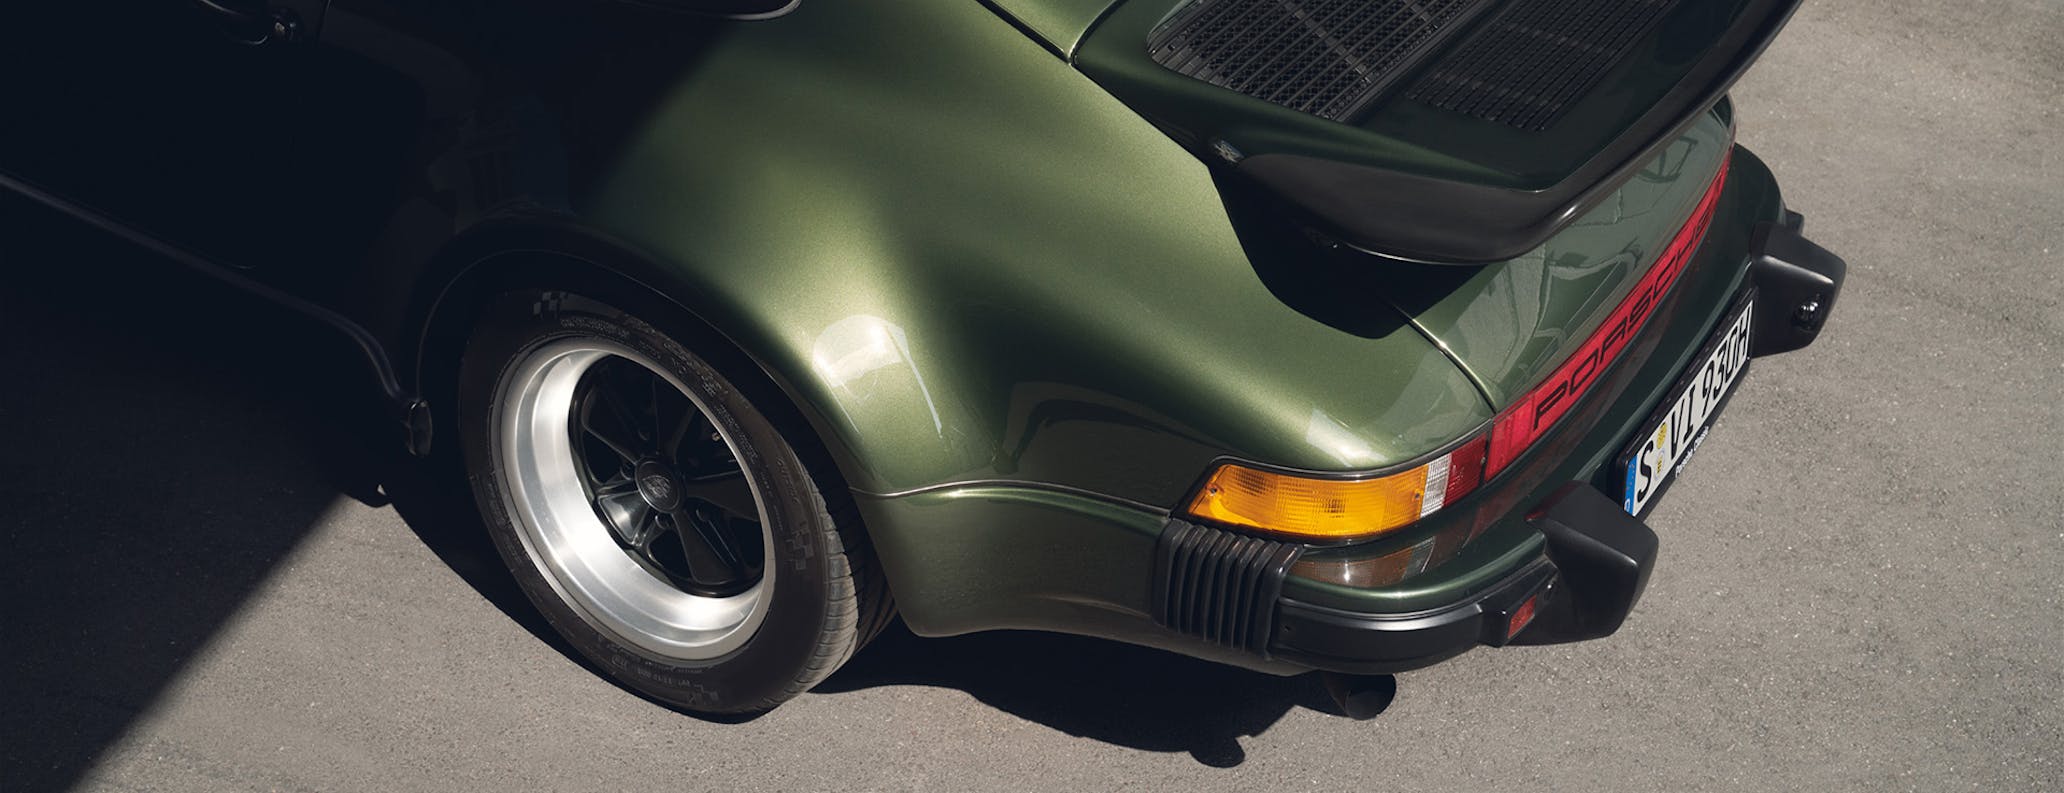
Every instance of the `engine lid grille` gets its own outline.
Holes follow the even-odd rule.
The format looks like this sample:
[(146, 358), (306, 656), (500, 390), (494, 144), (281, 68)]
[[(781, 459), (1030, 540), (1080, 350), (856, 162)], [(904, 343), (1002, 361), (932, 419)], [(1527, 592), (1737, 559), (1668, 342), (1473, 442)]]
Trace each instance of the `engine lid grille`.
[(1298, 111), (1342, 122), (1363, 108), (1425, 53), (1488, 4), (1490, 0), (1196, 0), (1154, 31), (1148, 42), (1152, 60), (1181, 74)]
[(1574, 103), (1588, 93), (1604, 73), (1620, 62), (1656, 21), (1676, 5), (1677, 0), (1564, 0), (1560, 2), (1522, 2), (1515, 2), (1489, 20), (1451, 55), (1437, 62), (1408, 92), (1408, 98), (1448, 110), (1533, 131), (1548, 129)]

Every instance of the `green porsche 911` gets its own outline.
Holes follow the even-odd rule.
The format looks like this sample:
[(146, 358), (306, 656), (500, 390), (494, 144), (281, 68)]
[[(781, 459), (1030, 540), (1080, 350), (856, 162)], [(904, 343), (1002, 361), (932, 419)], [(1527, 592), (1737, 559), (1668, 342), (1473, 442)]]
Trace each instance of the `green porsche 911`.
[(1806, 239), (1763, 162), (1736, 145), (1727, 89), (1781, 27), (1798, 0), (121, 0), (23, 4), (0, 39), (0, 186), (331, 326), (357, 344), (396, 420), (395, 443), (459, 469), (519, 586), (571, 646), (631, 690), (695, 713), (760, 712), (816, 685), (898, 615), (920, 636), (1026, 628), (1107, 637), (1279, 675), (1321, 670), (1335, 683), (1431, 664), (1478, 646), (1575, 641), (1614, 633), (1644, 590), (1659, 543), (1643, 522), (1756, 358), (1809, 345), (1833, 308), (1845, 265)]

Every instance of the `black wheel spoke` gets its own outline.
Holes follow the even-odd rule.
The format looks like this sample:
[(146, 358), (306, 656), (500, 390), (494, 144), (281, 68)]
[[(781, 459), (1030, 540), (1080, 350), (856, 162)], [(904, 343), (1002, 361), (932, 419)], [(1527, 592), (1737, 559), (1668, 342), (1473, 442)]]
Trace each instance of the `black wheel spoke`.
[(733, 516), (753, 521), (758, 521), (758, 509), (749, 484), (742, 470), (733, 470), (686, 480), (683, 484), (683, 494), (685, 499), (705, 502)]
[(765, 553), (758, 507), (747, 479), (724, 436), (694, 401), (664, 376), (628, 358), (616, 357), (596, 363), (576, 390), (577, 417), (576, 454), (592, 504), (619, 544), (653, 574), (661, 575), (681, 589), (704, 596), (723, 597), (742, 592), (761, 576)]
[(670, 426), (662, 420), (661, 405), (661, 395), (663, 391), (672, 392), (672, 386), (656, 373), (645, 370), (646, 379), (645, 386), (645, 414), (651, 422), (649, 426), (655, 431), (655, 440), (658, 431)]
[(625, 476), (618, 475), (608, 480), (593, 486), (593, 492), (598, 499), (616, 496), (637, 496), (637, 486), (634, 480)]
[(682, 441), (692, 429), (702, 422), (702, 413), (684, 396), (670, 388), (656, 399), (655, 415), (659, 438), (657, 447), (662, 455), (669, 455), (678, 458), (683, 456)]
[(650, 556), (652, 543), (666, 532), (667, 528), (660, 513), (641, 504), (641, 510), (631, 531), (623, 537), (625, 545), (645, 555)]
[[(504, 362), (487, 413), (521, 419), (488, 421), (486, 442), (496, 455), (481, 488), (499, 487), (507, 521), (495, 521), (498, 545), (505, 551), (517, 540), (528, 563), (580, 621), (603, 636), (597, 640), (665, 663), (727, 663), (753, 640), (773, 604), (782, 571), (752, 492), (767, 472), (752, 452), (772, 431), (690, 355), (649, 356), (643, 351), (669, 346), (648, 328), (626, 320), (619, 334), (557, 331)], [(741, 406), (736, 415), (719, 412), (726, 406)], [(470, 369), (464, 388), (476, 389)]]
[(726, 530), (724, 516), (689, 506), (670, 512), (669, 517), (682, 546), (689, 570), (689, 577), (698, 583), (711, 586), (720, 586), (734, 582), (745, 575), (746, 568), (735, 542)]
[(634, 489), (629, 493), (596, 494), (596, 501), (607, 521), (621, 543), (627, 547), (642, 551), (648, 548), (653, 538), (663, 531), (657, 524), (657, 514)]
[(685, 424), (677, 429), (681, 434), (671, 447), (680, 463), (684, 475), (692, 479), (703, 478), (735, 472), (740, 467), (730, 448), (709, 418), (697, 409)]
[(608, 362), (608, 376), (602, 387), (629, 424), (648, 431), (656, 427), (655, 398), (661, 378), (640, 366), (619, 359)]
[(635, 461), (643, 457), (642, 448), (645, 444), (640, 438), (633, 424), (628, 421), (618, 401), (609, 389), (598, 389), (597, 398), (589, 400), (582, 410), (582, 429), (589, 435), (604, 443), (610, 451), (626, 461)]

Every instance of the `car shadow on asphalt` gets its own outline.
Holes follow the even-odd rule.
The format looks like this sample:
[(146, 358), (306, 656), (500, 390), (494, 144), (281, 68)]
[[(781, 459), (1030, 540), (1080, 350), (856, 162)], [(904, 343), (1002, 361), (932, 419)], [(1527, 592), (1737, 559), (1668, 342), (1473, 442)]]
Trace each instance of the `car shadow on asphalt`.
[(921, 638), (909, 632), (899, 621), (813, 692), (828, 695), (886, 686), (932, 686), (962, 690), (991, 707), (1068, 734), (1144, 751), (1187, 753), (1203, 765), (1229, 769), (1247, 759), (1239, 738), (1262, 735), (1295, 707), (1337, 715), (1341, 713), (1315, 674), (1278, 677), (1147, 648), (1092, 638), (1024, 631), (999, 631), (944, 638)]
[[(449, 459), (439, 456), (430, 462), (391, 461), (382, 476), (383, 492), (390, 497), (390, 506), (429, 551), (512, 622), (577, 665), (606, 680), (610, 676), (559, 636), (542, 614), (532, 605), (504, 564), (474, 506), (467, 482)], [(650, 700), (635, 690), (619, 686), (628, 692)]]
[[(1143, 751), (1187, 753), (1207, 767), (1234, 767), (1247, 759), (1239, 738), (1261, 735), (1295, 708), (1304, 708), (1338, 716), (1342, 713), (1316, 674), (1279, 677), (1108, 640), (1030, 631), (999, 631), (944, 638), (918, 638), (897, 619), (843, 668), (813, 690), (813, 695), (831, 695), (888, 686), (944, 687), (965, 691), (988, 706), (1065, 733)], [(606, 680), (609, 676), (556, 634), (511, 578), (472, 505), (460, 473), (448, 467), (401, 466), (382, 477), (393, 508), (428, 549), (505, 616), (573, 662)], [(720, 717), (684, 714), (707, 721), (733, 723), (754, 719), (758, 714)], [(1395, 679), (1386, 676), (1370, 682), (1394, 688)], [(634, 690), (618, 686), (661, 707), (669, 707)]]
[[(1316, 675), (1278, 677), (1114, 641), (1030, 631), (999, 631), (944, 638), (918, 638), (898, 620), (811, 694), (832, 695), (888, 686), (944, 687), (964, 691), (991, 707), (1065, 733), (1137, 750), (1186, 753), (1208, 767), (1234, 767), (1247, 758), (1239, 738), (1260, 735), (1293, 710), (1300, 707), (1338, 716), (1341, 712)], [(389, 480), (394, 507), (427, 548), (492, 604), (542, 642), (598, 676), (608, 676), (558, 636), (532, 606), (507, 572), (471, 505), (458, 497), (465, 489), (449, 485), (452, 472), (420, 471)], [(686, 713), (702, 720), (729, 723), (751, 720), (754, 716), (709, 717)], [(1387, 676), (1375, 682), (1395, 685)]]
[(147, 714), (277, 571), (341, 497), (380, 504), (369, 458), (373, 445), (352, 421), (369, 404), (364, 379), (333, 339), (266, 306), (203, 284), (154, 258), (13, 204), (0, 205), (0, 357), (9, 369), (0, 379), (0, 620), (0, 790), (60, 790), (75, 786)]
[[(0, 776), (9, 790), (66, 789), (80, 782), (179, 679), (341, 498), (394, 507), (423, 545), (512, 621), (589, 670), (600, 672), (558, 637), (509, 578), (453, 473), (395, 458), (388, 427), (354, 354), (341, 341), (289, 314), (198, 280), (155, 258), (76, 228), (45, 228), (47, 217), (9, 204), (0, 219), (0, 351), (13, 372), (0, 400), (0, 537), (10, 549), (0, 556), (0, 704)], [(897, 624), (816, 691), (826, 695), (890, 685), (957, 688), (1000, 710), (1060, 731), (1138, 750), (1188, 753), (1205, 765), (1230, 767), (1245, 760), (1238, 738), (1261, 734), (1298, 706), (1334, 713), (1335, 707), (1314, 677), (1278, 678), (1108, 641), (1019, 631), (922, 640)]]

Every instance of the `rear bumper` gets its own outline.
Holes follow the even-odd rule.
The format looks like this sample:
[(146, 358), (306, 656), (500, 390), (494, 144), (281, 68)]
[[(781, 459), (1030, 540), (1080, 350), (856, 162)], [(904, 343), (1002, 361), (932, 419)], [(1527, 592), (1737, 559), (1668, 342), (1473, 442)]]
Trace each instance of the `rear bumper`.
[(1749, 277), (1758, 294), (1758, 307), (1750, 356), (1759, 357), (1800, 349), (1810, 344), (1819, 334), (1839, 295), (1846, 273), (1846, 263), (1833, 253), (1806, 239), (1803, 234), (1804, 218), (1798, 212), (1786, 211), (1781, 222), (1759, 224), (1752, 238), (1752, 255)]
[(1549, 644), (1605, 637), (1618, 629), (1641, 596), (1655, 563), (1659, 540), (1652, 530), (1620, 509), (1619, 504), (1586, 484), (1572, 483), (1559, 490), (1530, 522), (1545, 538), (1545, 551), (1479, 597), (1432, 612), (1398, 615), (1350, 613), (1285, 599), (1280, 603), (1277, 634), (1270, 654), (1313, 668), (1366, 675), (1402, 671), (1441, 661), (1479, 645), (1502, 646), (1509, 643)]
[[(997, 629), (1045, 630), (1124, 641), (1273, 674), (1294, 674), (1315, 669), (1371, 674), (1425, 666), (1482, 645), (1573, 641), (1612, 634), (1635, 606), (1655, 559), (1638, 540), (1652, 534), (1603, 496), (1624, 484), (1613, 464), (1656, 411), (1745, 290), (1761, 290), (1758, 305), (1783, 305), (1782, 294), (1821, 295), (1824, 313), (1841, 287), (1840, 268), (1818, 254), (1801, 254), (1798, 218), (1787, 216), (1768, 171), (1746, 151), (1737, 150), (1729, 186), (1698, 259), (1588, 398), (1500, 476), (1410, 530), (1372, 542), (1330, 547), (1308, 547), (1190, 523), (1155, 510), (1061, 488), (980, 483), (899, 495), (855, 498), (898, 595), (904, 621), (920, 636), (942, 636)], [(1782, 338), (1760, 335), (1785, 323), (1757, 322), (1759, 355), (1813, 342), (1815, 322)], [(1814, 275), (1820, 289), (1807, 294), (1775, 280), (1787, 265)], [(1537, 595), (1534, 618), (1518, 636), (1506, 636), (1513, 611)], [(1372, 575), (1334, 578), (1321, 573), (1350, 567)]]
[[(1407, 613), (1357, 612), (1303, 602), (1291, 596), (1278, 599), (1266, 654), (1307, 667), (1354, 674), (1390, 673), (1430, 665), (1480, 645), (1549, 644), (1600, 638), (1616, 632), (1638, 602), (1653, 569), (1660, 543), (1655, 533), (1589, 482), (1568, 482), (1525, 511), (1525, 523), (1540, 536), (1540, 551), (1513, 564), (1500, 579), (1469, 597), (1438, 608)], [(1750, 341), (1751, 355), (1764, 356), (1799, 349), (1815, 340), (1839, 294), (1847, 267), (1840, 258), (1804, 238), (1802, 216), (1787, 211), (1782, 221), (1759, 225), (1754, 234), (1747, 279), (1758, 296), (1756, 330)]]

